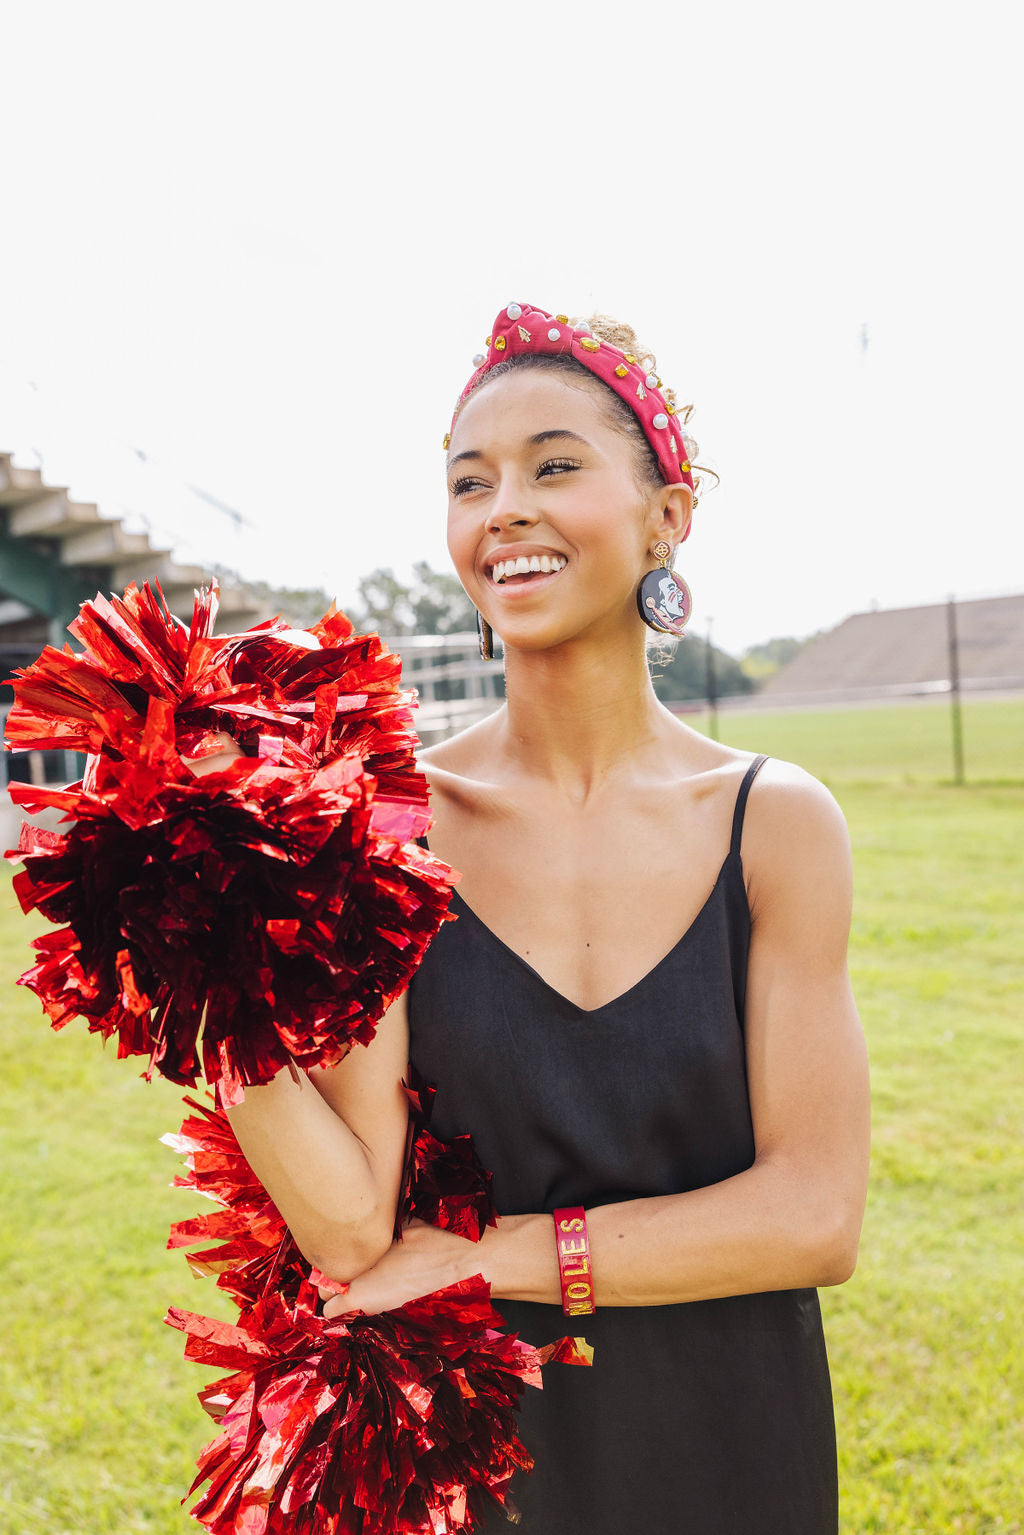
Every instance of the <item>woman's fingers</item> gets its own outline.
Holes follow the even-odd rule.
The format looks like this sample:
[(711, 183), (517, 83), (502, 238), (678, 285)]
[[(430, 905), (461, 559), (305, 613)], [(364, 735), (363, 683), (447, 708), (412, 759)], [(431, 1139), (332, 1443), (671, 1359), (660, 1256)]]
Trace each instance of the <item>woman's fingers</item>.
[(326, 1299), (323, 1310), (324, 1319), (331, 1319), (337, 1316), (346, 1314), (354, 1309), (353, 1304), (344, 1296), (335, 1295)]
[[(355, 1311), (374, 1315), (397, 1308), (416, 1298), (447, 1287), (479, 1272), (489, 1278), (483, 1244), (472, 1244), (461, 1236), (414, 1220), (407, 1225), (401, 1242), (395, 1242), (376, 1264), (352, 1280), (345, 1294), (327, 1300), (323, 1314), (327, 1319)], [(493, 1233), (488, 1233), (488, 1246), (493, 1245)]]
[(320, 1300), (326, 1302), (336, 1297), (344, 1297), (351, 1287), (348, 1283), (338, 1282), (328, 1280), (317, 1287)]
[(208, 773), (221, 770), (233, 759), (243, 755), (237, 742), (226, 732), (214, 732), (216, 738), (221, 744), (224, 750), (197, 758), (183, 757), (182, 759), (195, 776), (203, 776)]

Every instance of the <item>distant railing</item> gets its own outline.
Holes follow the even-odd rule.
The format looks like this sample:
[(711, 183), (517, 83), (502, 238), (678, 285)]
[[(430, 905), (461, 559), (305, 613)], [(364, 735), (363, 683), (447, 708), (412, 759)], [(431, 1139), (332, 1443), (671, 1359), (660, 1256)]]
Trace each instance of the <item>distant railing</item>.
[(432, 745), (492, 713), (504, 701), (504, 675), (502, 659), (484, 660), (480, 654), (477, 634), (461, 632), (442, 636), (382, 636), (388, 647), (402, 657), (402, 678), (405, 686), (416, 690), (419, 696), (415, 727), (424, 745)]
[[(791, 709), (866, 704), (898, 703), (949, 695), (953, 690), (951, 679), (945, 678), (905, 683), (883, 683), (782, 692), (774, 690), (727, 697), (720, 701), (723, 708), (733, 711), (785, 711)], [(1016, 693), (1024, 692), (1024, 675), (1005, 675), (997, 677), (969, 677), (960, 679), (960, 688), (963, 693), (977, 694)]]

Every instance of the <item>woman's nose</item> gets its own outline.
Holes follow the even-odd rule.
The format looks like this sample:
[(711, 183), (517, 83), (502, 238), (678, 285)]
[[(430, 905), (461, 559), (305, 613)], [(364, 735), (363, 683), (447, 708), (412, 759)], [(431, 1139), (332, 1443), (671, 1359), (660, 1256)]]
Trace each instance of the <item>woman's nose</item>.
[(538, 518), (531, 508), (528, 499), (514, 482), (506, 482), (501, 484), (489, 504), (487, 510), (487, 527), (489, 531), (497, 532), (507, 528), (534, 525)]

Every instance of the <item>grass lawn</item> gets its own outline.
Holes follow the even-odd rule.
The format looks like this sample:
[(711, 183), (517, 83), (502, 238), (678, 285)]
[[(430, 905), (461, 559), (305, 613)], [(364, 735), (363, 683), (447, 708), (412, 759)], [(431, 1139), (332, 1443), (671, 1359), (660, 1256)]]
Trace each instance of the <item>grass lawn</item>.
[[(720, 717), (722, 738), (802, 762), (832, 785), (851, 823), (858, 882), (851, 965), (873, 1060), (875, 1131), (872, 1186), (859, 1269), (849, 1285), (823, 1293), (840, 1437), (844, 1535), (1024, 1534), (1024, 1356), (1015, 1343), (1024, 1296), (1024, 1052), (1021, 1048), (1021, 983), (1024, 972), (1024, 704), (971, 702), (964, 712), (968, 787), (949, 786), (948, 713), (938, 705)], [(163, 1082), (141, 1083), (134, 1062), (118, 1062), (77, 1024), (53, 1038), (31, 994), (6, 988), (0, 1034), (0, 1137), (4, 1202), (0, 1241), (0, 1528), (9, 1535), (173, 1535), (198, 1528), (178, 1506), (208, 1426), (193, 1393), (212, 1373), (182, 1363), (180, 1335), (160, 1325), (168, 1303), (216, 1310), (212, 1285), (190, 1279), (182, 1256), (163, 1251), (168, 1222), (192, 1212), (187, 1195), (168, 1190), (178, 1160), (156, 1140), (180, 1122), (179, 1093)], [(6, 881), (0, 883), (0, 957), (7, 977), (26, 967), (29, 930)]]
[[(832, 787), (861, 782), (919, 783), (954, 780), (950, 702), (945, 699), (908, 704), (768, 712), (719, 711), (717, 736), (726, 743), (798, 762)], [(995, 782), (1024, 783), (1024, 698), (994, 701), (971, 696), (962, 705), (965, 778), (969, 784)], [(687, 715), (685, 721), (708, 733), (707, 714)]]

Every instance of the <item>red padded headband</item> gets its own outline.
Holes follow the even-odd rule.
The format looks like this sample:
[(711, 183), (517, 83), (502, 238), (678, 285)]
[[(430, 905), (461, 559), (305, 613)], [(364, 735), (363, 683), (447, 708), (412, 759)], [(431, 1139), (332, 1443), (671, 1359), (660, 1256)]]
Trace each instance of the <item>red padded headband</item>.
[(697, 449), (685, 432), (674, 405), (662, 394), (660, 378), (640, 365), (637, 357), (593, 336), (585, 324), (573, 325), (565, 315), (551, 315), (525, 304), (511, 303), (498, 314), (486, 343), (488, 353), (461, 393), (452, 422), (452, 430), (461, 405), (492, 367), (516, 355), (552, 355), (567, 354), (619, 395), (636, 415), (654, 452), (666, 483), (694, 486), (689, 454)]

